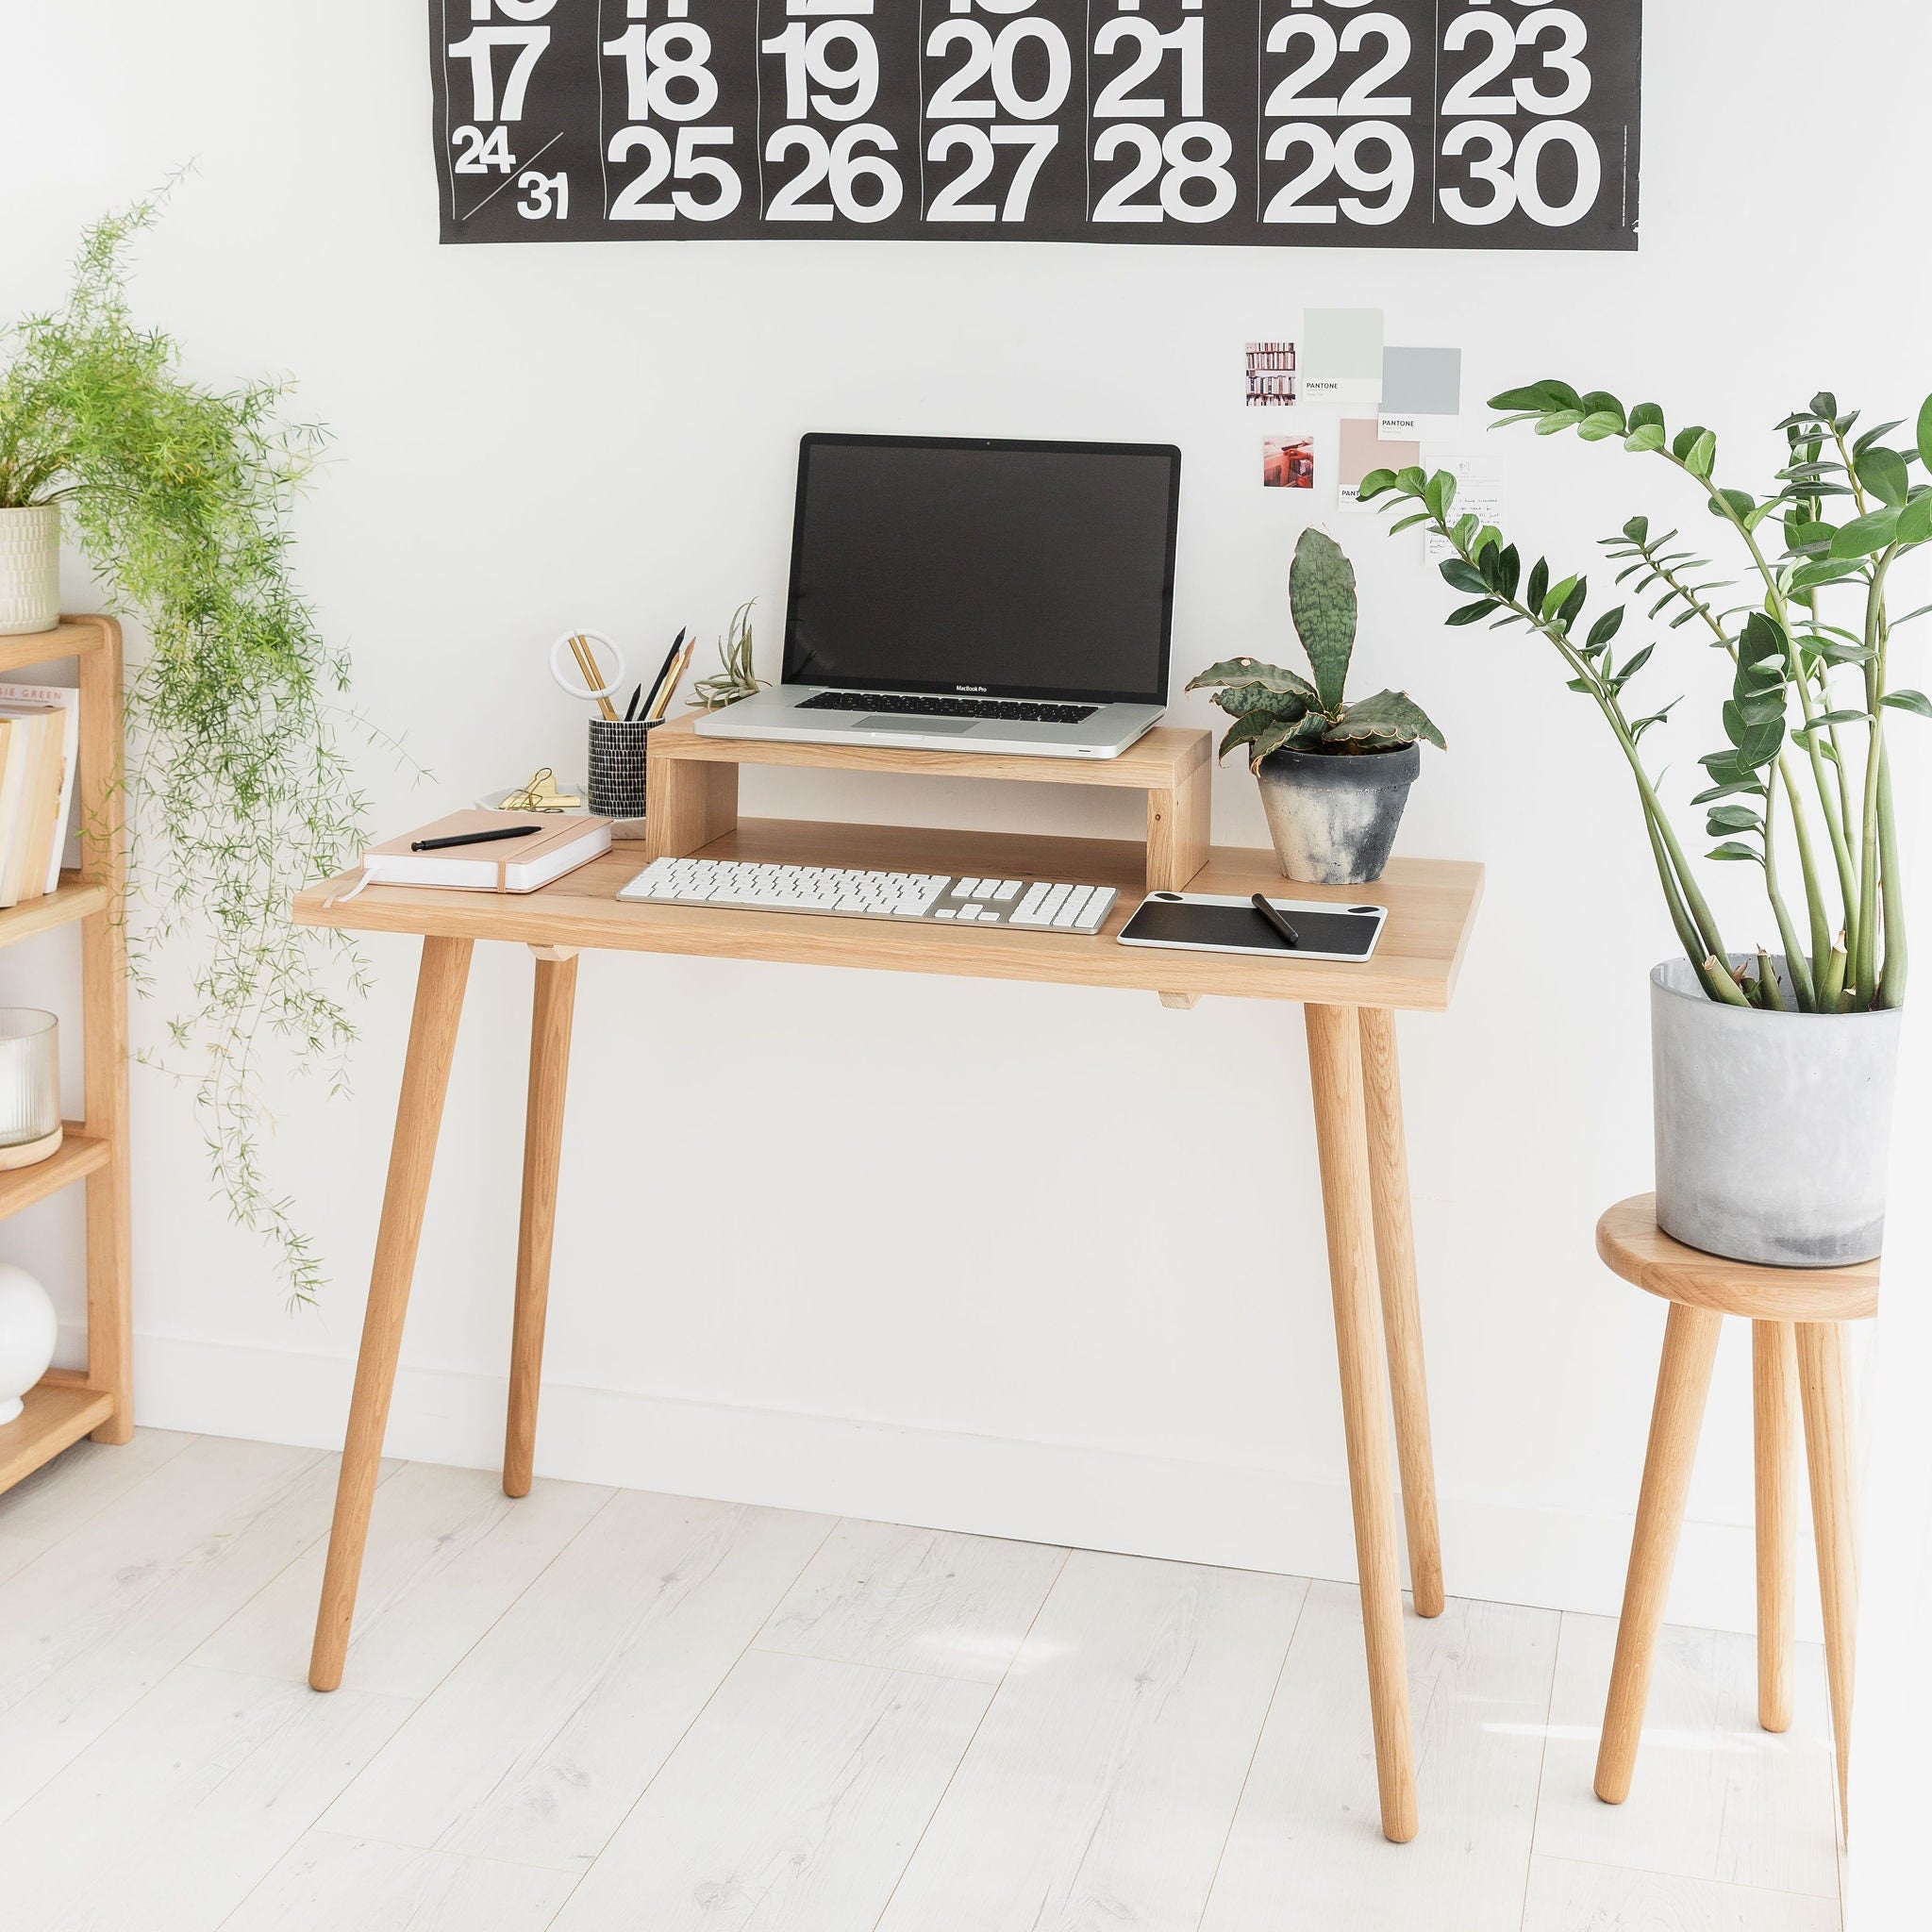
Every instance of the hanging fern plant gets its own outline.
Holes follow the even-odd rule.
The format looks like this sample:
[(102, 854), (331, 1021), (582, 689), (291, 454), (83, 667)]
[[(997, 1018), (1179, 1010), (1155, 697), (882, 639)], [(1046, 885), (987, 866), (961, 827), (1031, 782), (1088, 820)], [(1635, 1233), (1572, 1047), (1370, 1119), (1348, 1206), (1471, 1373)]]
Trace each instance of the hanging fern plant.
[(150, 642), (129, 667), (126, 695), (129, 816), (133, 838), (128, 938), (143, 991), (159, 947), (192, 948), (192, 998), (169, 1027), (203, 1127), (215, 1189), (236, 1221), (266, 1238), (294, 1301), (312, 1302), (323, 1280), (318, 1257), (289, 1199), (273, 1189), (261, 1160), (269, 1118), (262, 1088), (273, 1059), (327, 1071), (333, 1090), (354, 1031), (347, 1004), (364, 990), (360, 961), (340, 934), (292, 926), (288, 907), (296, 888), (337, 871), (361, 841), (363, 803), (338, 742), (348, 666), (326, 643), (292, 578), (289, 510), (324, 441), (320, 429), (281, 420), (285, 385), (261, 380), (221, 391), (187, 379), (175, 341), (134, 324), (125, 291), (129, 241), (155, 222), (159, 204), (146, 201), (87, 230), (64, 306), (23, 319), (0, 338), (0, 508), (56, 501), (114, 605), (139, 616)]

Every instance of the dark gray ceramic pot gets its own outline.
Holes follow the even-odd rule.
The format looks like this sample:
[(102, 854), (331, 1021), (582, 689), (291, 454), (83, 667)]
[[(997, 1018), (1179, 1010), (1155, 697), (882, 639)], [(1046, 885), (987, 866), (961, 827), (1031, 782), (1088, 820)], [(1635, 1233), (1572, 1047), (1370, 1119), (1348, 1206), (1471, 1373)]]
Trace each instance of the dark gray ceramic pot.
[(1273, 841), (1286, 877), (1311, 884), (1350, 885), (1373, 882), (1382, 875), (1422, 758), (1418, 743), (1395, 750), (1344, 754), (1280, 750), (1262, 759), (1257, 776)]

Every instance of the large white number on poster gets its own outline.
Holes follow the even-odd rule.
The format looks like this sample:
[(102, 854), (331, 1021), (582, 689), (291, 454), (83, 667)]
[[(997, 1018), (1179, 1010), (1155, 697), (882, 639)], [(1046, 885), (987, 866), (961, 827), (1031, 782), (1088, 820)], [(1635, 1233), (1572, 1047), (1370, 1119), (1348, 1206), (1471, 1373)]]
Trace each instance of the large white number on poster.
[[(1049, 21), (1019, 20), (1008, 23), (995, 38), (984, 25), (972, 20), (943, 22), (929, 35), (924, 52), (937, 58), (955, 45), (964, 45), (967, 57), (932, 94), (926, 106), (927, 116), (992, 119), (996, 111), (993, 98), (968, 98), (967, 91), (990, 79), (1000, 110), (1024, 121), (1042, 119), (1058, 110), (1069, 92), (1072, 72), (1071, 55), (1063, 33)], [(1046, 58), (1046, 83), (1039, 95), (1029, 97), (1020, 91), (1015, 64), (1023, 44), (1037, 42)]]
[[(772, 198), (765, 210), (768, 220), (830, 221), (835, 214), (864, 225), (883, 221), (898, 209), (904, 188), (897, 172), (878, 155), (858, 153), (861, 142), (889, 153), (897, 147), (893, 137), (882, 126), (864, 125), (843, 128), (831, 142), (815, 127), (804, 125), (780, 127), (766, 143), (765, 159), (778, 162), (794, 151), (802, 151), (806, 160), (799, 173)], [(854, 192), (856, 183), (868, 180), (876, 184), (877, 199), (862, 202)], [(805, 198), (823, 183), (827, 186), (831, 204), (809, 202)]]
[[(550, 42), (551, 27), (543, 26), (478, 26), (465, 40), (447, 46), (449, 56), (470, 63), (473, 99), (472, 117), (478, 122), (516, 122), (522, 116), (526, 90), (539, 59)], [(499, 46), (518, 49), (505, 83), (501, 111), (497, 109), (493, 56)]]
[(628, 99), (627, 119), (636, 123), (659, 118), (675, 122), (697, 120), (716, 107), (719, 84), (708, 66), (711, 52), (710, 37), (703, 27), (686, 21), (675, 21), (652, 29), (642, 22), (629, 26), (622, 36), (604, 44), (604, 53), (625, 62)]
[[(964, 171), (931, 200), (926, 210), (926, 219), (989, 223), (1024, 221), (1035, 178), (1058, 140), (1058, 129), (1005, 125), (983, 128), (968, 124), (954, 124), (936, 129), (927, 147), (927, 159), (940, 162), (962, 148), (968, 157)], [(1004, 201), (996, 211), (991, 202), (974, 202), (965, 198), (991, 177), (997, 146), (1018, 146), (1024, 149)]]
[[(762, 52), (784, 56), (788, 120), (804, 120), (808, 110), (828, 120), (854, 121), (871, 108), (876, 97), (879, 75), (876, 46), (868, 29), (841, 19), (808, 28), (799, 21), (762, 43)], [(834, 50), (842, 45), (851, 50), (843, 61), (834, 58)], [(813, 83), (831, 92), (811, 92)]]
[[(612, 201), (610, 219), (625, 221), (668, 221), (678, 215), (700, 221), (721, 220), (735, 210), (742, 195), (738, 175), (724, 159), (698, 152), (703, 146), (728, 145), (734, 135), (729, 126), (679, 126), (675, 151), (663, 133), (649, 125), (635, 125), (619, 130), (608, 144), (608, 158), (614, 162), (627, 161), (641, 148), (646, 156), (645, 169)], [(645, 199), (670, 176), (679, 180), (708, 180), (715, 184), (715, 193), (702, 198), (681, 189), (674, 192), (667, 201), (654, 202)]]
[[(1440, 194), (1443, 208), (1456, 221), (1472, 225), (1491, 225), (1504, 220), (1518, 208), (1540, 225), (1552, 228), (1573, 225), (1593, 208), (1601, 186), (1601, 159), (1594, 138), (1585, 129), (1571, 122), (1543, 122), (1531, 128), (1517, 146), (1508, 129), (1494, 122), (1474, 121), (1460, 124), (1444, 139), (1444, 157), (1462, 157), (1474, 142), (1484, 150), (1467, 162), (1472, 178), (1489, 189), (1488, 199), (1473, 203), (1460, 188), (1444, 188)], [(1543, 195), (1540, 172), (1544, 153), (1557, 145), (1568, 149), (1576, 179), (1569, 200), (1554, 205)]]
[[(1412, 42), (1407, 28), (1393, 15), (1378, 12), (1352, 18), (1339, 34), (1327, 19), (1316, 14), (1288, 15), (1277, 21), (1266, 38), (1268, 52), (1287, 53), (1292, 41), (1303, 38), (1311, 43), (1311, 57), (1274, 87), (1263, 110), (1267, 116), (1407, 115), (1412, 110), (1409, 96), (1378, 96), (1375, 90), (1399, 75), (1411, 58)], [(1301, 89), (1326, 76), (1340, 54), (1357, 53), (1372, 35), (1383, 42), (1382, 57), (1349, 84), (1341, 96), (1312, 97), (1302, 95)]]
[[(1402, 131), (1388, 122), (1367, 121), (1350, 125), (1338, 139), (1318, 123), (1295, 122), (1271, 132), (1264, 151), (1267, 160), (1285, 161), (1298, 145), (1309, 151), (1308, 164), (1272, 197), (1262, 218), (1269, 223), (1335, 223), (1340, 213), (1363, 225), (1383, 225), (1394, 221), (1406, 210), (1413, 192), (1415, 167), (1412, 148)], [(1332, 174), (1356, 193), (1340, 197), (1335, 204), (1307, 203), (1302, 198), (1327, 181)], [(1364, 160), (1363, 150), (1380, 146), (1388, 159), (1378, 166)]]

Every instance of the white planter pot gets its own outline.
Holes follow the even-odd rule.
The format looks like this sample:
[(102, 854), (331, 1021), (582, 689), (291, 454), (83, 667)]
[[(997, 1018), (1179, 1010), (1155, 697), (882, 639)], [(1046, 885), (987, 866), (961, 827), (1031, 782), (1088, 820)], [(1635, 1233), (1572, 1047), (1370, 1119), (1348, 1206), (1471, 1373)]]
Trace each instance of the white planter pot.
[(51, 504), (17, 508), (0, 508), (0, 635), (33, 633), (56, 628), (58, 619), (60, 507)]
[(1651, 976), (1657, 1224), (1689, 1246), (1732, 1258), (1785, 1267), (1841, 1266), (1876, 1258), (1882, 1246), (1887, 1168), (1902, 1011), (1838, 1015), (1805, 1014), (1792, 1009), (1778, 1013), (1722, 1005), (1706, 997), (1688, 960), (1674, 958), (1657, 967)]

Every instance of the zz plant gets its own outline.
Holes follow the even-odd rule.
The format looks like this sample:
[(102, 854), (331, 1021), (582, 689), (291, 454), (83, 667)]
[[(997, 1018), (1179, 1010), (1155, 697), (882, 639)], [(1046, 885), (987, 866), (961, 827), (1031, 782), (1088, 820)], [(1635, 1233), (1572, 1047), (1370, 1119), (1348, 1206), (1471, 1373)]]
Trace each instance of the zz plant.
[(1299, 539), (1290, 572), (1291, 615), (1312, 673), (1312, 683), (1292, 671), (1242, 657), (1216, 664), (1191, 679), (1187, 690), (1212, 689), (1214, 703), (1236, 720), (1220, 743), (1220, 757), (1246, 743), (1253, 771), (1271, 754), (1285, 749), (1353, 754), (1401, 749), (1423, 738), (1446, 749), (1441, 733), (1406, 692), (1385, 690), (1350, 705), (1343, 693), (1358, 625), (1356, 576), (1349, 559), (1333, 539), (1310, 527)]
[(1761, 945), (1753, 965), (1738, 966), (1643, 757), (1641, 742), (1680, 700), (1640, 707), (1626, 693), (1664, 638), (1691, 626), (1730, 662), (1730, 692), (1721, 710), (1724, 743), (1700, 759), (1707, 782), (1690, 802), (1706, 808), (1710, 859), (1757, 865), (1798, 1008), (1826, 1014), (1902, 1006), (1908, 962), (1887, 724), (1894, 711), (1932, 717), (1926, 696), (1889, 682), (1892, 633), (1932, 608), (1892, 617), (1887, 589), (1897, 559), (1932, 542), (1932, 398), (1921, 408), (1910, 443), (1887, 442), (1903, 419), (1857, 432), (1857, 416), (1823, 392), (1777, 425), (1789, 459), (1761, 495), (1719, 481), (1717, 436), (1702, 425), (1670, 432), (1662, 408), (1547, 379), (1491, 398), (1505, 426), (1532, 421), (1541, 436), (1570, 432), (1667, 466), (1690, 485), (1740, 552), (1746, 588), (1740, 595), (1674, 529), (1657, 533), (1641, 515), (1601, 542), (1633, 595), (1648, 599), (1642, 621), (1668, 629), (1618, 658), (1628, 605), (1614, 605), (1583, 627), (1591, 592), (1587, 575), (1558, 575), (1543, 558), (1524, 569), (1517, 547), (1474, 515), (1455, 516), (1455, 477), (1416, 468), (1371, 473), (1360, 494), (1409, 508), (1391, 532), (1425, 524), (1454, 549), (1441, 574), (1469, 600), (1447, 616), (1451, 625), (1524, 626), (1553, 647), (1574, 690), (1599, 711), (1633, 777), (1670, 920), (1708, 997), (1730, 1005), (1783, 1008), (1787, 991)]
[(336, 934), (293, 927), (288, 910), (294, 889), (335, 871), (360, 841), (362, 804), (335, 737), (347, 664), (326, 646), (293, 577), (287, 509), (320, 448), (320, 432), (279, 421), (280, 385), (258, 381), (222, 391), (189, 379), (170, 336), (136, 325), (125, 296), (126, 248), (158, 212), (152, 202), (103, 220), (86, 233), (66, 303), (0, 333), (0, 506), (58, 502), (111, 602), (141, 616), (150, 641), (144, 658), (131, 666), (125, 698), (135, 869), (130, 899), (136, 968), (145, 981), (155, 948), (180, 941), (190, 974), (186, 1008), (169, 1024), (175, 1049), (198, 1062), (190, 1072), (215, 1186), (236, 1220), (269, 1241), (293, 1299), (312, 1300), (322, 1277), (309, 1237), (266, 1178), (259, 1149), (268, 1120), (261, 1081), (276, 1052), (304, 1067), (337, 1063), (353, 1034), (344, 1001), (361, 990), (360, 965)]

